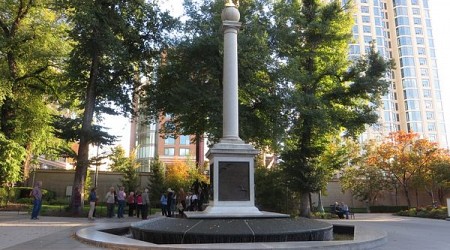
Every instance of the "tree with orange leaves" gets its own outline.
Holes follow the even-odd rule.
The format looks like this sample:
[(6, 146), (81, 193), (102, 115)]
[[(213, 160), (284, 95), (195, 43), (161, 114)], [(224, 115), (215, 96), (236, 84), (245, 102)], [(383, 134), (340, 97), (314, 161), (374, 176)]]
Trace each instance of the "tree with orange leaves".
[(423, 174), (428, 172), (433, 163), (438, 159), (441, 152), (439, 149), (437, 144), (426, 139), (419, 139), (417, 133), (411, 132), (398, 131), (398, 132), (391, 132), (386, 141), (381, 144), (375, 152), (369, 158), (369, 163), (379, 166), (387, 175), (395, 179), (402, 189), (406, 198), (408, 207), (411, 207), (410, 188), (417, 187), (418, 180), (423, 179)]

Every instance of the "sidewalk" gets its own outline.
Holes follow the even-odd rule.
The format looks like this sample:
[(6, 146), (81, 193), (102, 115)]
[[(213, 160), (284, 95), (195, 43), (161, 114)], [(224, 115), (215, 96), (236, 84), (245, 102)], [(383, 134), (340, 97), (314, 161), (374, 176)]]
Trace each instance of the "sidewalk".
[[(136, 218), (112, 219), (104, 218), (98, 219), (92, 222), (85, 218), (55, 217), (47, 217), (43, 216), (38, 220), (30, 220), (30, 216), (26, 213), (8, 212), (0, 212), (0, 249), (15, 249), (19, 250), (34, 249), (101, 249), (94, 246), (85, 244), (78, 241), (73, 238), (74, 233), (80, 229), (98, 224), (111, 223), (132, 222), (141, 220)], [(387, 244), (377, 249), (388, 250), (396, 250), (400, 249), (417, 250), (427, 249), (440, 250), (450, 250), (450, 221), (395, 216), (388, 214), (355, 214), (356, 219), (346, 220), (327, 220), (328, 222), (338, 224), (348, 224), (357, 226), (363, 226), (375, 230), (383, 231), (387, 233)]]
[(82, 243), (74, 239), (73, 235), (79, 229), (95, 225), (99, 223), (107, 223), (130, 222), (141, 221), (137, 218), (125, 218), (121, 219), (115, 218), (101, 218), (94, 221), (90, 221), (86, 218), (56, 217), (41, 216), (38, 220), (30, 220), (30, 215), (23, 212), (2, 212), (0, 214), (0, 249), (15, 249), (19, 250), (30, 249), (99, 249), (99, 248)]

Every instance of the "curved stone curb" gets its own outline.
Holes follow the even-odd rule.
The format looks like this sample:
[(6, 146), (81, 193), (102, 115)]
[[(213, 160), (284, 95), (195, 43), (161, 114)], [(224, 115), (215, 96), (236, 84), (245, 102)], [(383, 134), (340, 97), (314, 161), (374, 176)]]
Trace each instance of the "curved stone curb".
[(387, 234), (384, 232), (376, 231), (360, 226), (355, 226), (355, 240), (349, 241), (313, 241), (291, 242), (281, 242), (249, 243), (232, 243), (210, 244), (195, 244), (159, 245), (107, 233), (100, 231), (102, 230), (128, 228), (132, 223), (122, 223), (112, 224), (110, 223), (81, 229), (76, 232), (76, 238), (81, 241), (90, 244), (100, 247), (115, 249), (155, 249), (153, 250), (186, 249), (193, 250), (197, 249), (226, 250), (234, 249), (251, 250), (278, 249), (331, 249), (335, 250), (362, 249), (372, 249), (384, 245), (387, 241)]

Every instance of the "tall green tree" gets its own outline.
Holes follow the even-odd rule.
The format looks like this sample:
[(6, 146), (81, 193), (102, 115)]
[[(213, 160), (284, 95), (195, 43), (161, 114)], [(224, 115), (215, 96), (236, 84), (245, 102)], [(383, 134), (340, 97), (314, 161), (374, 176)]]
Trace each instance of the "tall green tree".
[(56, 112), (56, 101), (63, 102), (65, 94), (60, 90), (66, 83), (61, 77), (64, 71), (65, 61), (71, 47), (70, 40), (67, 35), (68, 25), (64, 18), (65, 14), (62, 9), (54, 5), (52, 1), (36, 1), (14, 0), (0, 2), (0, 111), (1, 115), (0, 126), (0, 132), (9, 140), (16, 142), (26, 150), (26, 155), (21, 159), (16, 159), (23, 162), (22, 173), (27, 180), (32, 159), (42, 154), (48, 154), (52, 152), (51, 148), (56, 147), (58, 143), (52, 135), (51, 118)]
[(21, 166), (22, 162), (21, 159), (23, 159), (26, 153), (24, 148), (15, 142), (6, 138), (3, 134), (0, 134), (0, 186), (6, 185), (11, 186), (18, 181), (20, 181), (22, 177), (21, 172)]
[(158, 159), (160, 158), (157, 158), (153, 159), (150, 165), (150, 174), (148, 187), (150, 191), (150, 194), (151, 204), (160, 204), (160, 199), (161, 195), (165, 192), (166, 188), (165, 181), (165, 174), (163, 162)]
[(121, 184), (127, 192), (133, 191), (134, 192), (137, 188), (139, 183), (138, 182), (139, 176), (137, 170), (140, 165), (136, 158), (136, 151), (134, 150), (131, 152), (129, 157), (126, 157), (126, 151), (120, 146), (116, 146), (118, 147), (113, 148), (111, 153), (108, 158), (111, 160), (111, 164), (109, 166), (112, 171), (119, 172), (123, 174), (123, 176), (120, 180)]
[(362, 202), (366, 202), (367, 208), (369, 211), (371, 205), (373, 205), (376, 200), (383, 191), (388, 191), (392, 190), (394, 186), (394, 182), (383, 170), (378, 167), (376, 162), (372, 162), (369, 160), (372, 155), (375, 154), (378, 146), (375, 141), (369, 141), (363, 145), (363, 148), (354, 150), (359, 154), (362, 152), (360, 156), (355, 158), (350, 165), (343, 169), (340, 179), (342, 191), (349, 190), (355, 198)]
[(141, 86), (139, 78), (143, 77), (149, 79), (154, 67), (155, 62), (159, 56), (165, 40), (164, 35), (168, 27), (174, 23), (167, 13), (161, 12), (157, 4), (153, 1), (137, 0), (130, 1), (120, 0), (101, 0), (97, 1), (83, 0), (68, 1), (71, 14), (68, 18), (73, 25), (71, 32), (71, 37), (76, 43), (70, 56), (68, 74), (73, 99), (79, 102), (78, 108), (82, 111), (79, 135), (79, 146), (74, 184), (83, 188), (89, 161), (89, 145), (94, 142), (93, 131), (94, 116), (101, 121), (101, 113), (113, 115), (124, 114), (130, 114), (133, 107), (131, 99), (132, 93)]
[(348, 58), (348, 45), (351, 41), (352, 15), (348, 6), (342, 6), (340, 1), (333, 1), (328, 3), (318, 0), (305, 0), (303, 1), (277, 1), (273, 10), (274, 27), (273, 38), (276, 54), (280, 62), (278, 81), (286, 91), (284, 112), (288, 118), (289, 124), (286, 131), (288, 136), (281, 157), (283, 161), (282, 166), (286, 175), (288, 184), (291, 189), (300, 193), (301, 199), (300, 215), (308, 217), (310, 213), (309, 200), (309, 193), (319, 191), (322, 187), (320, 183), (326, 173), (320, 166), (318, 158), (324, 151), (327, 140), (327, 136), (340, 133), (342, 128), (346, 129), (347, 134), (352, 135), (364, 130), (364, 125), (377, 122), (376, 106), (380, 98), (387, 90), (388, 84), (383, 78), (389, 66), (387, 62), (372, 49), (367, 55), (352, 63)]
[[(142, 100), (144, 111), (150, 117), (155, 119), (162, 113), (171, 115), (171, 122), (162, 128), (164, 134), (192, 134), (197, 135), (197, 139), (206, 132), (210, 142), (217, 142), (222, 135), (222, 89), (223, 37), (221, 30), (221, 12), (224, 7), (224, 1), (197, 1), (187, 0), (185, 4), (185, 21), (183, 28), (183, 32), (175, 44), (166, 50), (165, 58), (158, 72), (158, 79), (145, 89), (147, 95)], [(268, 146), (274, 149), (283, 133), (281, 128), (284, 120), (280, 118), (276, 110), (280, 110), (281, 105), (276, 83), (272, 80), (271, 71), (273, 63), (270, 50), (267, 30), (270, 22), (264, 9), (265, 5), (269, 1), (257, 1), (245, 0), (240, 2), (239, 10), (241, 14), (241, 20), (244, 24), (238, 35), (239, 73), (239, 83), (240, 137), (259, 146)]]

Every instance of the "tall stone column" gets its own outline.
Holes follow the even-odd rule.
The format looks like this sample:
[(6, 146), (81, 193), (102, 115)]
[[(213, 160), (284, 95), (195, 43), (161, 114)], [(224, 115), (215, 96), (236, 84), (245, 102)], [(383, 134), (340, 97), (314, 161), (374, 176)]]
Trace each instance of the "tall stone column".
[(255, 206), (254, 179), (254, 157), (258, 154), (258, 150), (241, 140), (239, 136), (239, 121), (238, 78), (238, 66), (237, 39), (238, 33), (241, 23), (239, 22), (240, 14), (237, 8), (232, 1), (228, 1), (225, 6), (222, 12), (222, 27), (224, 38), (223, 81), (223, 136), (220, 141), (211, 148), (207, 154), (210, 161), (210, 177), (212, 189), (212, 199), (204, 214), (207, 217), (256, 217), (262, 214)]
[(238, 66), (237, 43), (237, 36), (241, 23), (239, 22), (240, 16), (239, 12), (232, 2), (226, 4), (221, 16), (222, 20), (222, 26), (224, 37), (224, 47), (223, 70), (223, 135), (222, 139), (227, 140), (240, 140), (239, 135), (239, 125), (238, 118), (239, 114), (238, 107)]

